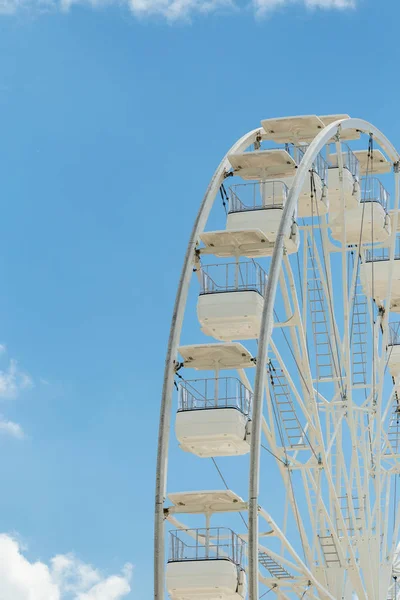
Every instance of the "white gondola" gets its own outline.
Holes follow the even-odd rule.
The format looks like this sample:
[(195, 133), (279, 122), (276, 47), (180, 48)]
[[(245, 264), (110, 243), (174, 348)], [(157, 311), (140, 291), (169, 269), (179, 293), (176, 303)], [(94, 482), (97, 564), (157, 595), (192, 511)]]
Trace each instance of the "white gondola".
[[(233, 168), (235, 174), (246, 180), (258, 180), (263, 182), (276, 180), (280, 180), (290, 189), (295, 176), (297, 167), (300, 163), (308, 146), (296, 146), (292, 144), (286, 144), (284, 149), (258, 150), (248, 152), (231, 154), (228, 158)], [(298, 217), (307, 217), (319, 214), (326, 214), (328, 210), (328, 201), (325, 187), (326, 169), (327, 165), (321, 155), (318, 155), (315, 160), (313, 172), (305, 181), (298, 199), (297, 212)]]
[(389, 334), (388, 353), (389, 351), (388, 363), (388, 367), (391, 374), (394, 380), (399, 384), (400, 380), (400, 323), (399, 322), (395, 323), (391, 323), (389, 326), (390, 329)]
[[(346, 210), (345, 214), (346, 226), (346, 243), (358, 245), (361, 243), (371, 243), (386, 242), (391, 234), (391, 219), (388, 213), (389, 195), (379, 180), (374, 177), (365, 177), (361, 179), (360, 185), (362, 200), (354, 207), (348, 200), (346, 203)], [(342, 241), (343, 231), (343, 214), (339, 209), (338, 213), (330, 216), (330, 222), (332, 237), (338, 241)]]
[(399, 245), (400, 239), (398, 237), (392, 271), (390, 261), (389, 248), (384, 248), (366, 251), (365, 262), (361, 266), (361, 280), (365, 294), (376, 302), (378, 306), (383, 306), (386, 299), (389, 287), (389, 277), (391, 272), (391, 304), (390, 309), (395, 312), (400, 312), (400, 247)]
[(335, 217), (342, 209), (342, 195), (344, 199), (346, 210), (356, 209), (359, 205), (361, 197), (359, 178), (359, 162), (355, 155), (345, 143), (342, 147), (343, 168), (342, 179), (340, 176), (338, 161), (338, 157), (336, 153), (328, 153), (329, 166), (328, 173), (329, 205), (329, 210), (331, 219)]
[(170, 554), (166, 572), (166, 586), (171, 600), (245, 600), (247, 591), (246, 576), (244, 569), (245, 542), (230, 529), (217, 527), (213, 528), (207, 527), (202, 529), (177, 530), (170, 532)]
[(214, 378), (200, 379), (194, 382), (187, 381), (181, 384), (179, 394), (179, 409), (176, 416), (175, 427), (176, 436), (182, 449), (201, 457), (220, 456), (231, 456), (249, 453), (251, 428), (250, 416), (252, 393), (235, 377), (220, 377), (220, 370), (239, 370), (255, 366), (254, 359), (241, 343), (226, 343), (224, 344), (202, 344), (182, 347), (178, 350), (184, 361), (181, 365), (186, 368), (192, 368), (199, 371), (214, 371)]
[[(227, 231), (260, 229), (272, 248), (273, 249), (281, 220), (283, 210), (287, 197), (288, 189), (285, 183), (280, 181), (266, 181), (256, 184), (247, 184), (232, 186), (230, 194), (229, 212), (227, 218)], [(292, 222), (288, 224), (285, 234), (285, 250), (290, 254), (298, 251), (299, 245), (299, 236), (297, 223), (293, 214)]]
[(177, 439), (182, 449), (202, 457), (231, 456), (248, 454), (250, 446), (250, 417), (252, 394), (240, 380), (234, 377), (221, 377), (217, 375), (211, 378), (185, 381), (179, 385), (179, 409), (176, 417), (175, 430)]
[[(317, 217), (327, 214), (329, 207), (329, 198), (326, 186), (320, 175), (315, 170), (312, 175), (308, 176), (298, 197), (297, 212), (297, 216), (300, 218)], [(286, 185), (290, 188), (294, 181), (294, 177), (285, 179)]]
[[(278, 230), (287, 196), (287, 186), (282, 181), (261, 181), (263, 182), (234, 185), (230, 188), (229, 207), (227, 218), (226, 230), (205, 232), (200, 237), (206, 248), (202, 249), (203, 254), (209, 253), (219, 257), (232, 257), (245, 256), (249, 258), (272, 255)], [(299, 243), (299, 235), (297, 223), (293, 214), (292, 222), (288, 224), (285, 237), (285, 246), (288, 254), (298, 251)]]
[(264, 287), (266, 283), (266, 275), (264, 271), (257, 263), (250, 261), (238, 261), (229, 263), (221, 263), (206, 266), (201, 269), (201, 293), (198, 299), (197, 308), (198, 317), (202, 330), (205, 334), (222, 341), (253, 339), (257, 338), (259, 333), (264, 300)]
[[(376, 243), (387, 241), (391, 234), (391, 222), (389, 216), (381, 204), (375, 201), (361, 203), (356, 209), (346, 210), (345, 216), (346, 222), (346, 241), (347, 245), (357, 245), (360, 243), (367, 243), (372, 241)], [(330, 220), (330, 225), (332, 238), (340, 242), (343, 240), (343, 219), (342, 215), (335, 215), (334, 219)]]

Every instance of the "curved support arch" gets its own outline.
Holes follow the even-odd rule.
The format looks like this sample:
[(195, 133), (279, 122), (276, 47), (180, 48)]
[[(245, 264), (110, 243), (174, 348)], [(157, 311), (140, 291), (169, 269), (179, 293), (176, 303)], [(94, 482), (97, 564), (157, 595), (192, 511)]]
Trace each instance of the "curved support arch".
[(258, 346), (257, 365), (254, 390), (252, 420), (253, 420), (250, 456), (249, 502), (249, 537), (248, 556), (249, 600), (259, 600), (258, 569), (258, 507), (260, 464), (260, 452), (262, 421), (262, 410), (266, 375), (265, 368), (267, 353), (271, 337), (273, 324), (273, 311), (283, 258), (284, 242), (284, 234), (297, 204), (298, 198), (308, 173), (317, 155), (330, 140), (345, 130), (354, 129), (373, 136), (395, 164), (400, 160), (399, 154), (389, 140), (376, 128), (364, 120), (350, 118), (343, 120), (338, 120), (323, 129), (310, 144), (299, 166), (285, 205), (276, 239), (264, 297), (264, 304)]
[(155, 505), (154, 546), (154, 600), (164, 600), (165, 583), (164, 579), (165, 563), (164, 550), (165, 546), (164, 533), (164, 515), (163, 511), (166, 494), (166, 486), (169, 437), (171, 417), (175, 361), (180, 337), (194, 260), (196, 247), (199, 237), (205, 226), (219, 188), (225, 178), (226, 173), (231, 167), (227, 157), (230, 153), (242, 151), (255, 141), (257, 136), (263, 129), (260, 127), (244, 135), (232, 146), (223, 159), (214, 174), (209, 184), (195, 220), (186, 252), (175, 301), (165, 364), (159, 426), (156, 477)]

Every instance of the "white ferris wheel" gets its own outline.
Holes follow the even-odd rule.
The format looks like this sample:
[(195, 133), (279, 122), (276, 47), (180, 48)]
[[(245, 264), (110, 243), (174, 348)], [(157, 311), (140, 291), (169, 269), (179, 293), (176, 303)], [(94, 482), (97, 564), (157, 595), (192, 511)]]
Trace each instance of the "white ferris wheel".
[(399, 155), (389, 140), (373, 125), (347, 115), (311, 116), (269, 119), (234, 143), (212, 177), (193, 226), (177, 292), (166, 360), (160, 420), (156, 484), (155, 535), (155, 600), (258, 600), (264, 597), (345, 600), (398, 600), (400, 596), (400, 553), (398, 549), (400, 515), (400, 291)]

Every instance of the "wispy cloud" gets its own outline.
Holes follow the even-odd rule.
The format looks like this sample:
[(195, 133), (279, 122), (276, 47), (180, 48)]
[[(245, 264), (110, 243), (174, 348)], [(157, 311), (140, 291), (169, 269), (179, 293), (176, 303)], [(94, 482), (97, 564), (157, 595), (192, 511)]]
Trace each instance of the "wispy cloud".
[(240, 10), (250, 5), (258, 16), (268, 15), (277, 10), (294, 5), (302, 6), (308, 9), (343, 10), (354, 9), (359, 0), (250, 0), (248, 4), (242, 0), (104, 0), (0, 0), (0, 15), (11, 15), (24, 8), (36, 8), (40, 10), (60, 9), (66, 11), (74, 4), (86, 4), (96, 8), (109, 4), (117, 4), (127, 6), (135, 16), (143, 18), (156, 15), (164, 18), (171, 22), (189, 18), (197, 14), (206, 14), (215, 12), (221, 8), (225, 9)]
[[(228, 8), (235, 8), (234, 0), (122, 0), (122, 4), (128, 7), (135, 16), (142, 18), (157, 15), (163, 17), (172, 22), (192, 16), (196, 14), (206, 14), (214, 12), (223, 7)], [(67, 10), (74, 4), (89, 4), (94, 7), (103, 6), (107, 4), (117, 3), (121, 4), (120, 0), (60, 0), (62, 9)]]
[(20, 543), (15, 538), (5, 534), (0, 534), (0, 600), (25, 600), (30, 597), (39, 600), (61, 600), (69, 598), (75, 600), (122, 600), (131, 590), (132, 565), (126, 564), (120, 575), (104, 576), (99, 570), (79, 560), (72, 554), (58, 555), (51, 560), (49, 565), (43, 562), (31, 562), (25, 557)]
[(272, 12), (277, 9), (286, 7), (290, 5), (302, 5), (308, 9), (339, 10), (352, 9), (356, 8), (356, 0), (253, 0), (253, 4), (257, 15), (262, 16)]
[(20, 439), (24, 438), (24, 433), (21, 426), (17, 423), (7, 420), (0, 415), (0, 435), (8, 435), (15, 438)]
[[(16, 399), (22, 391), (26, 390), (34, 386), (33, 380), (29, 374), (20, 368), (18, 362), (14, 359), (8, 359), (7, 355), (7, 349), (4, 344), (0, 344), (0, 357), (2, 362), (6, 362), (6, 366), (0, 370), (0, 401), (10, 399)], [(0, 414), (0, 435), (12, 437), (22, 440), (25, 436), (21, 425), (10, 420)]]
[[(33, 387), (33, 381), (30, 375), (21, 369), (15, 359), (10, 359), (8, 366), (5, 370), (0, 370), (0, 398), (15, 398), (19, 395), (20, 391)], [(0, 354), (4, 354), (3, 350)]]

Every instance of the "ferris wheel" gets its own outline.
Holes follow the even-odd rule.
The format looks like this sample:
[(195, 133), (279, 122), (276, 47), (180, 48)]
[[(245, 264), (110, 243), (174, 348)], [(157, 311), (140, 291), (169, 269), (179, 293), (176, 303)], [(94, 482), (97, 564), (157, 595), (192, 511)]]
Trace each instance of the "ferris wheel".
[(174, 309), (166, 360), (160, 419), (156, 483), (155, 526), (155, 600), (258, 600), (263, 597), (345, 600), (398, 600), (400, 596), (400, 553), (398, 547), (400, 519), (400, 289), (399, 154), (385, 136), (370, 123), (344, 115), (310, 116), (264, 119), (260, 127), (246, 134), (232, 146), (214, 173), (196, 217), (185, 257)]

